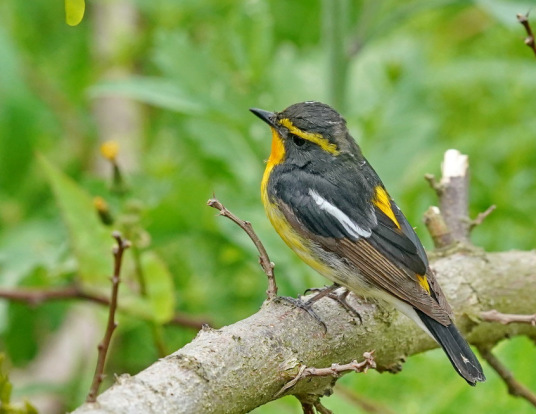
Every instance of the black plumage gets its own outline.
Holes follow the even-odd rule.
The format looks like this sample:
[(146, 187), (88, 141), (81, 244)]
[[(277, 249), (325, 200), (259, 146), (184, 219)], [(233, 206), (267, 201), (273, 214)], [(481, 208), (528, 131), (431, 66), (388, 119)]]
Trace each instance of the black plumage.
[[(323, 275), (357, 293), (391, 299), (394, 304), (424, 327), (444, 349), (456, 370), (471, 385), (486, 380), (480, 364), (452, 321), (452, 311), (429, 265), (425, 251), (415, 232), (396, 204), (388, 195), (381, 180), (362, 154), (360, 149), (347, 130), (345, 121), (333, 108), (318, 102), (306, 102), (293, 105), (278, 114), (256, 109), (252, 111), (271, 126), (275, 133), (274, 138), (276, 155), (272, 152), (263, 181), (263, 199), (269, 216), (283, 239), (304, 259), (312, 258), (322, 263)], [(301, 239), (301, 246), (294, 245), (286, 226), (280, 226), (271, 209), (277, 209)], [(303, 253), (306, 247), (310, 253)]]

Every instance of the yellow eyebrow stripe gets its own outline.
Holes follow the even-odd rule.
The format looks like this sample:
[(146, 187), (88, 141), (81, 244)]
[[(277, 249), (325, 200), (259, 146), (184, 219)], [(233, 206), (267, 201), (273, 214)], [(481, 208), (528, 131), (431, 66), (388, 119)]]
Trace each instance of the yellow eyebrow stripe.
[(335, 144), (331, 143), (319, 133), (312, 133), (303, 131), (295, 126), (288, 118), (283, 118), (278, 122), (283, 126), (289, 130), (289, 132), (301, 138), (316, 144), (320, 146), (323, 150), (334, 155), (338, 155), (340, 152)]
[(373, 200), (374, 205), (380, 209), (399, 229), (401, 228), (399, 223), (395, 216), (391, 206), (390, 198), (385, 189), (381, 186), (376, 186), (375, 191), (375, 196)]

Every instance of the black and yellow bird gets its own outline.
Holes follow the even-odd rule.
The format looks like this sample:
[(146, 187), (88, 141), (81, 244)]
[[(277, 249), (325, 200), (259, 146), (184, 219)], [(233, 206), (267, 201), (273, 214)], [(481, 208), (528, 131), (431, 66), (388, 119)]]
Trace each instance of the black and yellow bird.
[(272, 128), (272, 146), (261, 186), (262, 200), (271, 223), (288, 246), (294, 250), (301, 259), (325, 277), (359, 295), (376, 298), (390, 303), (413, 320), (437, 341), (444, 350), (457, 372), (472, 386), (485, 379), (480, 363), (454, 324), (451, 309), (431, 269), (424, 249), (414, 230), (396, 204), (348, 131), (345, 119), (331, 107), (319, 102), (305, 102), (295, 104), (278, 113), (257, 109), (250, 110)]

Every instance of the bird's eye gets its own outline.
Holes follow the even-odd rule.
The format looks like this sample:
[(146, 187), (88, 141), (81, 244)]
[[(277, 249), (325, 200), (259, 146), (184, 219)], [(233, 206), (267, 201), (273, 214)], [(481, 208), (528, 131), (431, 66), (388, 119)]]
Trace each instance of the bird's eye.
[(301, 138), (294, 134), (289, 134), (289, 138), (292, 139), (292, 140), (296, 146), (302, 146), (305, 144), (305, 140), (302, 138)]

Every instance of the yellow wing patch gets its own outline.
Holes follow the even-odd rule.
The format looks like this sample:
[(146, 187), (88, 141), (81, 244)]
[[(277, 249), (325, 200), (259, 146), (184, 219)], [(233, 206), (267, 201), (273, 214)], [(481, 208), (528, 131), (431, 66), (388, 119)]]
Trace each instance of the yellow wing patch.
[(312, 133), (303, 131), (295, 126), (288, 118), (284, 118), (279, 121), (280, 124), (289, 130), (289, 132), (301, 138), (314, 143), (318, 145), (325, 151), (330, 153), (337, 156), (340, 152), (335, 144), (331, 143), (328, 139), (324, 138), (321, 134), (316, 133)]
[(418, 280), (418, 283), (429, 293), (427, 294), (431, 294), (429, 285), (426, 275), (416, 275)]
[(374, 205), (380, 209), (386, 216), (390, 218), (393, 223), (400, 229), (400, 224), (396, 218), (391, 206), (390, 198), (385, 189), (381, 186), (377, 186), (375, 189), (375, 196), (373, 200)]

